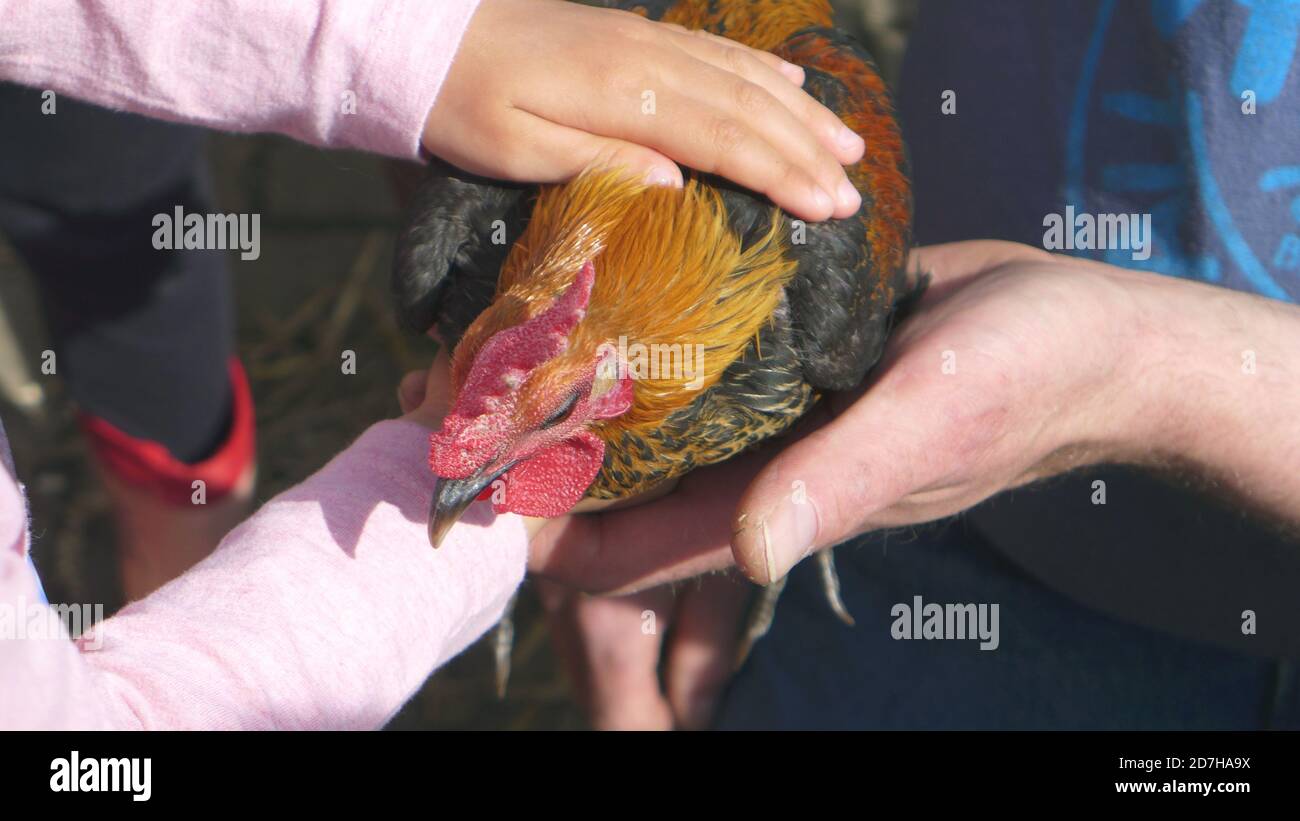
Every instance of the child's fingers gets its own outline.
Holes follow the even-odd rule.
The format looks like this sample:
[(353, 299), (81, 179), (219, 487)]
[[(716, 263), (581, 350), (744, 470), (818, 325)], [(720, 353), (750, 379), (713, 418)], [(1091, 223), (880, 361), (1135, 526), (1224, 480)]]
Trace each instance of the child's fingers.
[[(835, 146), (834, 140), (821, 140), (819, 134), (834, 128), (844, 128), (833, 115), (778, 76), (774, 84), (791, 97), (790, 105), (802, 105), (796, 97), (807, 98), (807, 112), (819, 109), (828, 119), (824, 122), (808, 113), (799, 116), (764, 85), (740, 78), (737, 74), (711, 66), (696, 73), (702, 79), (689, 87), (688, 92), (701, 107), (693, 110), (697, 118), (694, 123), (686, 122), (685, 135), (701, 141), (706, 154), (715, 153), (725, 169), (731, 151), (723, 150), (726, 146), (714, 124), (728, 120), (747, 126), (754, 135), (768, 144), (781, 157), (780, 165), (796, 167), (809, 176), (833, 202), (833, 216), (846, 217), (856, 212), (861, 202), (859, 194), (848, 179), (839, 158), (826, 143)], [(782, 194), (759, 188), (778, 202)], [(752, 67), (767, 74), (766, 68), (753, 62)], [(752, 173), (762, 173), (764, 166), (755, 166)], [(851, 156), (856, 160), (860, 152), (854, 151)], [(779, 166), (767, 170), (780, 171)]]
[[(738, 103), (731, 92), (717, 91), (732, 98), (724, 106), (712, 101), (675, 96), (666, 103), (666, 110), (672, 112), (671, 129), (637, 122), (629, 139), (647, 143), (687, 166), (726, 177), (745, 187), (764, 194), (797, 216), (813, 220), (824, 220), (838, 213), (835, 191), (848, 181), (835, 159), (812, 144), (810, 134), (802, 141), (795, 136), (798, 125), (787, 122), (789, 114), (779, 103), (763, 101), (753, 103), (755, 111), (742, 113), (738, 107), (752, 103)], [(847, 216), (855, 209), (846, 208), (842, 215)]]
[[(681, 164), (725, 177), (747, 188), (765, 194), (777, 204), (804, 219), (821, 220), (834, 216), (845, 217), (855, 212), (860, 202), (840, 163), (788, 109), (762, 86), (676, 51), (679, 59), (662, 61), (663, 78), (635, 95), (617, 84), (596, 88), (597, 97), (579, 100), (548, 89), (520, 107), (552, 123), (581, 124), (581, 130), (644, 147)], [(775, 81), (789, 87), (779, 76)]]
[(724, 71), (738, 75), (764, 89), (783, 105), (800, 125), (799, 132), (809, 132), (843, 165), (859, 161), (865, 149), (864, 141), (843, 123), (836, 114), (817, 101), (792, 82), (791, 69), (799, 74), (796, 83), (802, 84), (803, 70), (769, 53), (756, 50), (706, 32), (696, 31), (682, 35), (681, 47), (694, 57)]
[[(527, 143), (535, 149), (498, 158), (512, 179), (550, 181), (572, 177), (588, 166), (621, 162), (631, 169), (666, 168), (674, 161), (707, 173), (718, 174), (768, 196), (778, 205), (804, 219), (819, 220), (852, 214), (857, 203), (838, 209), (834, 193), (841, 184), (849, 184), (836, 159), (816, 145), (809, 132), (802, 142), (795, 135), (800, 125), (788, 122), (790, 112), (759, 88), (748, 83), (756, 98), (767, 97), (762, 109), (771, 115), (740, 113), (732, 91), (716, 91), (717, 103), (704, 88), (701, 99), (666, 88), (656, 95), (654, 115), (644, 115), (624, 103), (592, 106), (601, 110), (585, 116), (598, 119), (590, 128), (606, 137), (557, 125), (578, 113), (561, 110), (549, 116), (538, 109), (538, 120), (549, 121), (550, 129), (531, 122)], [(694, 60), (696, 67), (714, 76), (714, 89), (726, 85), (715, 77), (724, 73)], [(781, 148), (768, 141), (767, 135), (774, 135)], [(512, 127), (511, 134), (518, 140), (520, 134)], [(807, 169), (815, 165), (817, 177)]]
[[(496, 175), (517, 181), (560, 182), (570, 180), (589, 168), (622, 168), (630, 175), (656, 185), (680, 186), (682, 182), (680, 169), (673, 161), (654, 149), (615, 138), (601, 136), (555, 123), (522, 110), (509, 111), (503, 130), (508, 130), (518, 147), (509, 157), (495, 158)], [(473, 172), (486, 173), (473, 159), (455, 163)]]
[(409, 413), (421, 407), (428, 399), (437, 405), (433, 410), (439, 415), (445, 414), (450, 388), (449, 359), (444, 345), (437, 353), (429, 369), (411, 371), (405, 374), (399, 383), (397, 390), (399, 405), (403, 413)]
[[(739, 42), (702, 30), (692, 30), (678, 24), (661, 23), (662, 26), (673, 31), (677, 34), (695, 41), (722, 48), (735, 49), (759, 61), (780, 74), (796, 86), (802, 86), (806, 78), (804, 70), (799, 66), (783, 59), (772, 53), (749, 47)], [(695, 56), (702, 59), (698, 52)]]
[(434, 412), (443, 416), (449, 408), (451, 391), (450, 368), (450, 358), (446, 346), (442, 346), (437, 352), (427, 372), (427, 379), (424, 389), (424, 394), (421, 404), (427, 405), (432, 403)]
[(804, 69), (796, 64), (791, 63), (772, 53), (747, 46), (713, 33), (701, 30), (687, 30), (691, 36), (716, 45), (731, 48), (738, 48), (779, 72), (797, 86), (802, 86), (806, 77)]
[(409, 371), (401, 380), (397, 389), (399, 405), (403, 413), (409, 413), (419, 407), (425, 397), (425, 388), (428, 377), (428, 371), (423, 370)]

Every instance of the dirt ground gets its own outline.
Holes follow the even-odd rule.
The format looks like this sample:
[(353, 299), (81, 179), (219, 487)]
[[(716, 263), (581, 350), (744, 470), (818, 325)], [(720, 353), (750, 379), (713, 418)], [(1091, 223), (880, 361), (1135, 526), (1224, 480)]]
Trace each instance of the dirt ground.
[[(401, 219), (385, 161), (356, 153), (319, 151), (277, 137), (213, 135), (209, 152), (220, 212), (261, 213), (262, 253), (258, 260), (242, 261), (232, 252), (228, 259), (239, 306), (239, 353), (249, 371), (256, 402), (260, 466), (258, 498), (263, 501), (310, 474), (376, 420), (398, 415), (394, 389), (404, 371), (426, 365), (434, 343), (399, 333), (392, 319), (387, 283), (394, 239)], [(0, 238), (0, 298), (9, 329), (0, 321), (0, 408), (31, 503), (35, 558), (52, 601), (103, 602), (110, 613), (122, 602), (114, 570), (111, 523), (105, 497), (95, 481), (57, 377), (39, 375), (40, 352), (47, 347), (27, 274)], [(517, 612), (513, 673), (508, 698), (498, 702), (493, 691), (491, 649), (482, 641), (434, 675), (389, 726), (398, 729), (468, 728), (559, 729), (584, 727), (583, 718), (554, 659), (536, 599), (525, 585)], [(895, 75), (912, 0), (890, 0), (847, 15), (850, 25), (867, 25), (885, 74)], [(356, 374), (341, 374), (340, 351), (356, 351)], [(845, 0), (837, 5), (854, 7), (860, 0)]]

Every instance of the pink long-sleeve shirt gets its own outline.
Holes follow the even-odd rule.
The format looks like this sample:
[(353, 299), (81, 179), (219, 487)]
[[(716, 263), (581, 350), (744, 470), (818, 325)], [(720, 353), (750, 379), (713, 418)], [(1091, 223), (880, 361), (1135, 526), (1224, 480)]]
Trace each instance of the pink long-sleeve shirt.
[(0, 0), (0, 78), (149, 116), (224, 130), (278, 132), (316, 145), (356, 148), (398, 157), (418, 157), (420, 134), (478, 0), (148, 0)]
[[(32, 546), (25, 499), (0, 428), (0, 728), (366, 728), (381, 726), (436, 668), (493, 625), (524, 575), (527, 538), (521, 520), (472, 508), (436, 551), (428, 546), (425, 524), (434, 481), (427, 466), (428, 431), (409, 421), (378, 422), (319, 472), (275, 499), (226, 537), (213, 555), (159, 591), (130, 605), (74, 643), (60, 627), (49, 637), (27, 624), (38, 599), (37, 583), (26, 558)], [(422, 127), (477, 0), (352, 0), (281, 3), (247, 0), (0, 0), (0, 78), (139, 113), (227, 130), (276, 131), (321, 145), (355, 147), (407, 158), (417, 156)]]

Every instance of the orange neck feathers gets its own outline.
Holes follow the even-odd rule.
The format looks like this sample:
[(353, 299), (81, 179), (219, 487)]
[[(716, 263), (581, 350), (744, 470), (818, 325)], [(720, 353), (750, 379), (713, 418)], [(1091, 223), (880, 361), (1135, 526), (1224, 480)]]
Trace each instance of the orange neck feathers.
[(461, 385), (477, 351), (492, 334), (532, 318), (552, 304), (588, 260), (594, 263), (596, 276), (584, 318), (574, 327), (566, 350), (539, 367), (530, 380), (542, 396), (548, 387), (570, 384), (576, 374), (589, 370), (603, 346), (645, 346), (643, 350), (692, 355), (699, 350), (702, 372), (657, 367), (636, 375), (634, 404), (625, 414), (598, 422), (592, 429), (609, 442), (626, 432), (657, 427), (671, 412), (687, 406), (719, 379), (725, 369), (741, 355), (777, 307), (795, 266), (784, 258), (779, 219), (765, 236), (745, 250), (728, 226), (719, 194), (691, 179), (683, 189), (649, 187), (612, 173), (590, 173), (569, 184), (543, 187), (524, 234), (513, 247), (502, 270), (494, 303), (467, 329), (453, 360), (453, 385)]

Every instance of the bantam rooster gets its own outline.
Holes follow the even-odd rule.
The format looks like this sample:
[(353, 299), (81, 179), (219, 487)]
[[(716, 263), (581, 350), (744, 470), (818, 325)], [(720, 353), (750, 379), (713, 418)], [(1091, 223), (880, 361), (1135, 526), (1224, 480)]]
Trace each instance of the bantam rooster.
[[(835, 29), (826, 0), (645, 0), (607, 3), (770, 51), (806, 69), (805, 88), (866, 141), (865, 157), (847, 171), (863, 200), (854, 217), (804, 226), (759, 196), (711, 177), (692, 177), (682, 189), (655, 187), (612, 173), (589, 173), (568, 184), (529, 188), (486, 182), (437, 163), (415, 197), (412, 218), (399, 242), (394, 284), (403, 323), (419, 333), (434, 325), (452, 350), (452, 408), (431, 441), (430, 465), (438, 477), (428, 530), (434, 545), (475, 498), (490, 498), (496, 510), (546, 517), (568, 513), (582, 498), (621, 499), (647, 492), (693, 469), (725, 460), (793, 425), (823, 393), (856, 387), (880, 357), (897, 305), (913, 290), (904, 268), (910, 241), (911, 202), (904, 147), (886, 88), (862, 46)], [(830, 561), (823, 568), (832, 606), (845, 619)], [(660, 352), (652, 362), (630, 361), (629, 350)]]

